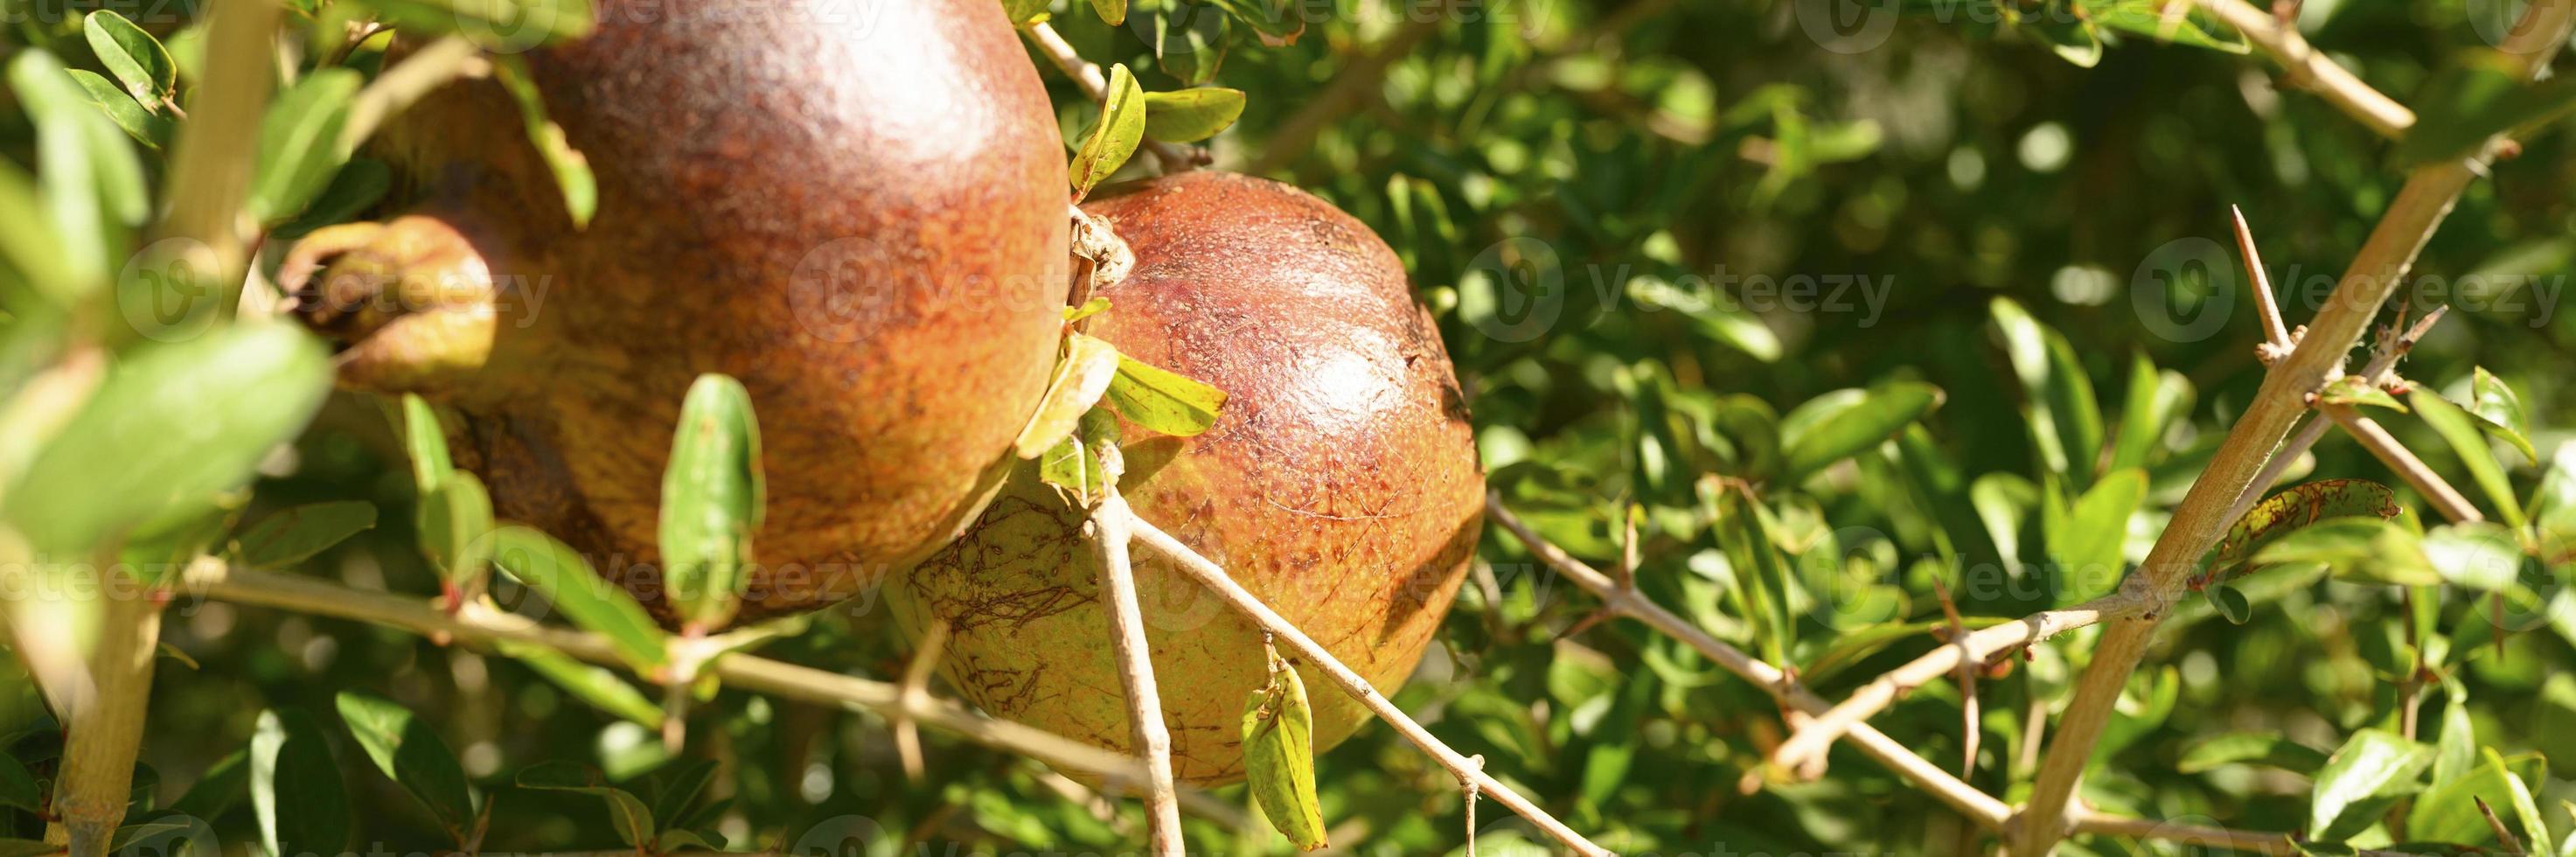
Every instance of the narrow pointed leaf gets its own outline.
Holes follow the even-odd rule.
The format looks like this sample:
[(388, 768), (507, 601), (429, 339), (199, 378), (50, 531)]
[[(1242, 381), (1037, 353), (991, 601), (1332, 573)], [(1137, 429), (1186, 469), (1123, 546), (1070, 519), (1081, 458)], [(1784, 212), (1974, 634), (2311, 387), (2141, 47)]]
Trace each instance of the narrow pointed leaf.
[(418, 507), (416, 525), (420, 549), (444, 582), (461, 589), (468, 589), (487, 572), (491, 557), (494, 517), (488, 493), (480, 479), (469, 472), (455, 471), (440, 481), (437, 489), (422, 497)]
[(111, 10), (101, 9), (84, 16), (84, 37), (102, 64), (133, 99), (144, 104), (161, 104), (173, 98), (176, 92), (176, 66), (166, 48), (155, 38), (125, 17)]
[(2483, 492), (2501, 513), (2505, 523), (2514, 528), (2521, 527), (2525, 519), (2521, 505), (2484, 432), (2477, 427), (2477, 420), (2456, 404), (2429, 390), (2418, 388), (2408, 398), (2424, 422), (2431, 427), (2446, 441)]
[(1313, 851), (1328, 844), (1314, 778), (1311, 713), (1301, 680), (1295, 670), (1274, 659), (1270, 684), (1253, 692), (1247, 700), (1242, 722), (1242, 743), (1249, 789), (1270, 823), (1300, 851)]
[(571, 548), (541, 532), (524, 526), (504, 526), (493, 532), (493, 562), (522, 583), (542, 594), (576, 626), (606, 636), (627, 660), (640, 669), (659, 666), (667, 659), (663, 633), (639, 604), (623, 589), (607, 583), (594, 573), (590, 564)]
[(2518, 395), (2505, 383), (2482, 367), (2476, 367), (2473, 374), (2472, 391), (2474, 398), (2468, 409), (2469, 413), (2479, 419), (2481, 429), (2515, 447), (2528, 461), (2539, 462), (2539, 457), (2528, 435), (2528, 421)]
[(451, 837), (462, 843), (470, 836), (476, 817), (466, 777), (455, 755), (428, 725), (418, 719), (406, 708), (386, 698), (359, 691), (344, 691), (336, 697), (336, 707), (358, 743), (380, 771), (396, 782), (433, 814)]
[(1100, 119), (1076, 152), (1069, 169), (1074, 198), (1078, 200), (1116, 171), (1131, 157), (1143, 138), (1148, 111), (1143, 92), (1126, 66), (1119, 64), (1111, 66), (1107, 82), (1108, 87)]
[(271, 514), (252, 524), (235, 542), (235, 554), (241, 562), (254, 567), (275, 568), (300, 562), (376, 525), (377, 511), (373, 504), (362, 501), (334, 501), (291, 507)]
[(1872, 388), (1857, 396), (1839, 399), (1822, 413), (1813, 415), (1805, 405), (1783, 422), (1782, 435), (1787, 447), (1782, 468), (1784, 481), (1792, 484), (1844, 458), (1872, 449), (1939, 406), (1944, 398), (1938, 387), (1918, 382), (1892, 382)]
[(258, 718), (250, 753), (250, 790), (264, 845), (270, 855), (339, 854), (351, 836), (354, 822), (350, 800), (321, 725), (310, 713), (295, 708), (265, 711)]
[(665, 590), (684, 621), (709, 629), (725, 624), (738, 608), (754, 558), (753, 539), (764, 517), (765, 489), (759, 430), (747, 388), (731, 377), (708, 373), (695, 381), (684, 401), (663, 483), (658, 537), (665, 565)]
[(554, 790), (591, 794), (601, 797), (607, 803), (612, 824), (621, 841), (630, 846), (648, 845), (654, 842), (655, 820), (649, 808), (630, 792), (609, 785), (598, 771), (585, 765), (564, 761), (546, 761), (527, 768), (518, 775), (516, 782), (522, 788)]
[(2359, 479), (2337, 479), (2300, 484), (2271, 495), (2253, 506), (2203, 558), (2204, 578), (2229, 579), (2249, 572), (2248, 562), (2269, 542), (2323, 519), (2362, 516), (2386, 519), (2394, 518), (2401, 512), (2393, 491), (2383, 485)]

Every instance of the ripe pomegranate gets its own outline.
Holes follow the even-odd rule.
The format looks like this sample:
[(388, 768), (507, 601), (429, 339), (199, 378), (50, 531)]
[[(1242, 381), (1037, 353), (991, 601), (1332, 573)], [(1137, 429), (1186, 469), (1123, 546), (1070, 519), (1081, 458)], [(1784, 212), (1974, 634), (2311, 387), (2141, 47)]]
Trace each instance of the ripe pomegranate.
[(838, 599), (943, 545), (980, 510), (1008, 469), (1010, 444), (1032, 411), (1050, 372), (1067, 282), (1067, 177), (1062, 139), (1041, 83), (999, 5), (983, 0), (866, 3), (831, 14), (750, 0), (682, 4), (600, 0), (593, 35), (527, 55), (527, 69), (551, 117), (598, 176), (596, 220), (576, 228), (511, 96), (494, 80), (465, 81), (434, 93), (398, 117), (372, 144), (419, 200), (405, 217), (318, 231), (291, 254), (280, 281), (309, 285), (308, 319), (351, 340), (342, 360), (346, 386), (428, 394), (460, 411), (459, 458), (488, 481), (499, 513), (560, 535), (666, 618), (653, 563), (660, 478), (683, 393), (699, 372), (727, 372), (747, 385), (764, 434), (770, 499), (745, 616), (805, 609)]
[[(1132, 272), (1100, 291), (1111, 305), (1088, 329), (1132, 357), (1219, 386), (1232, 396), (1209, 432), (1182, 439), (1124, 425), (1125, 494), (1136, 511), (1204, 554), (1382, 690), (1393, 691), (1416, 665), (1459, 587), (1479, 536), (1483, 485), (1462, 393), (1428, 312), (1416, 302), (1397, 258), (1367, 227), (1323, 201), (1275, 181), (1194, 171), (1106, 190), (1083, 208), (1109, 222), (1135, 253)], [(1024, 464), (967, 534), (908, 573), (886, 595), (903, 628), (917, 635), (942, 619), (952, 628), (942, 668), (958, 691), (993, 714), (1113, 748), (1128, 748), (1130, 736), (1094, 559), (1081, 540), (1082, 511)], [(1136, 569), (1178, 778), (1206, 785), (1241, 776), (1240, 723), (1247, 694), (1266, 680), (1259, 630), (1150, 552), (1138, 551)], [(1359, 704), (1308, 671), (1318, 750), (1349, 736), (1369, 715)]]

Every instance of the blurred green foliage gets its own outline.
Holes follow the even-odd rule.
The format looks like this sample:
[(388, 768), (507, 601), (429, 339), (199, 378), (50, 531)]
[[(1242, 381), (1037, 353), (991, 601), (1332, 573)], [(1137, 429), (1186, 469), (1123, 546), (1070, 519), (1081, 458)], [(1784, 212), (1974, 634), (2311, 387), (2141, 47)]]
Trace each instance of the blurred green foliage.
[[(2400, 294), (2451, 312), (2400, 368), (2426, 391), (2373, 413), (2505, 526), (2444, 527), (2402, 486), (2399, 516), (2347, 518), (2228, 555), (2258, 568), (2179, 608), (2102, 739), (2083, 797), (2106, 811), (2376, 846), (2410, 840), (2493, 847), (2476, 798), (2554, 854), (2576, 833), (2576, 605), (2566, 539), (2576, 527), (2569, 365), (2576, 315), (2557, 312), (2576, 251), (2576, 160), (2559, 106), (2499, 92), (2474, 72), (2510, 10), (2502, 0), (2311, 1), (2292, 10), (2305, 35), (2443, 133), (2392, 143), (2285, 85), (2221, 25), (2136, 3), (1486, 0), (1433, 7), (1355, 1), (1019, 3), (1096, 64), (1133, 70), (1145, 116), (1115, 116), (1049, 71), (1070, 154), (1205, 136), (1219, 163), (1305, 186), (1372, 224), (1407, 264), (1469, 388), (1490, 481), (1550, 539), (1606, 567), (1622, 552), (1622, 519), (1640, 522), (1638, 584), (1656, 601), (1835, 696), (1939, 644), (1946, 589), (1971, 627), (2105, 593), (2137, 561), (2260, 379), (2258, 324), (2226, 229), (2228, 204), (2244, 206), (2293, 325), (2314, 312), (2415, 161), (2518, 124), (2525, 142), (2469, 189)], [(694, 707), (684, 752), (656, 740), (662, 711), (619, 676), (536, 651), (478, 655), (392, 630), (182, 598), (170, 607), (131, 823), (145, 840), (211, 831), (223, 851), (447, 848), (481, 830), (482, 849), (1121, 851), (1142, 840), (1142, 819), (1023, 758), (934, 735), (924, 776), (906, 777), (884, 720), (723, 689)], [(0, 469), (13, 552), (97, 545), (109, 531), (167, 561), (207, 552), (425, 598), (481, 573), (466, 544), (491, 524), (478, 483), (454, 490), (379, 403), (323, 394), (317, 345), (257, 323), (169, 343), (121, 333), (99, 297), (151, 286), (126, 267), (168, 188), (173, 131), (205, 75), (206, 32), (190, 6), (3, 1), (9, 88), (0, 98), (0, 378), (11, 392)], [(1856, 752), (1838, 750), (1825, 780), (1794, 783), (1761, 763), (1785, 730), (1769, 696), (1635, 623), (1585, 621), (1599, 605), (1497, 536), (1402, 704), (1460, 751), (1622, 853), (1976, 852), (1992, 840)], [(295, 2), (275, 62), (296, 74), (261, 124), (260, 163), (243, 210), (272, 231), (251, 265), (264, 274), (293, 234), (371, 213), (388, 191), (383, 166), (340, 144), (351, 98), (378, 72), (381, 38), (344, 44), (353, 21), (564, 37), (587, 28), (580, 3)], [(1317, 760), (1324, 822), (1349, 854), (1456, 853), (1470, 834), (1454, 780), (1380, 727)], [(2087, 629), (2005, 660), (1979, 680), (1973, 785), (2017, 801), (2094, 635)], [(28, 837), (62, 742), (19, 658), (0, 698), (0, 836)], [(838, 671), (899, 676), (906, 656), (865, 597), (762, 653)], [(1965, 754), (1960, 688), (1935, 682), (1873, 723), (1951, 770)], [(2350, 441), (2332, 434), (2293, 474), (2399, 481)], [(1206, 849), (1279, 854), (1285, 842), (1192, 818), (1191, 840)], [(1540, 840), (1491, 803), (1477, 815), (1480, 854)], [(579, 158), (550, 150), (570, 204), (586, 199)], [(2069, 852), (2173, 851), (2169, 844), (2085, 838)], [(1169, 95), (1208, 82), (1245, 95)]]

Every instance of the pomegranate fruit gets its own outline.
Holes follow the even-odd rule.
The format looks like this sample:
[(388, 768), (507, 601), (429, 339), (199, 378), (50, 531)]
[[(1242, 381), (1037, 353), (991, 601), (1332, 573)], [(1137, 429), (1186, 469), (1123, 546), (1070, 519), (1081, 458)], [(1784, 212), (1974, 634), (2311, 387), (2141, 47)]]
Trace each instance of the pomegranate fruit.
[[(1221, 387), (1231, 395), (1210, 431), (1183, 439), (1123, 425), (1124, 493), (1136, 512), (1227, 568), (1229, 574), (1382, 690), (1392, 691), (1411, 672), (1447, 611), (1480, 536), (1483, 483), (1461, 390), (1429, 314), (1415, 299), (1394, 253), (1365, 226), (1322, 200), (1276, 182), (1213, 172), (1190, 172), (1104, 190), (1084, 210), (1108, 221), (1135, 254), (1126, 278), (1099, 291), (1111, 304), (1088, 329), (1133, 358)], [(941, 666), (959, 692), (997, 716), (1122, 750), (1130, 736), (1094, 559), (1081, 537), (1084, 512), (1025, 463), (966, 534), (904, 575), (886, 596), (903, 628), (917, 636), (942, 620), (952, 629)], [(1266, 680), (1264, 643), (1257, 628), (1151, 552), (1137, 551), (1135, 567), (1178, 778), (1206, 785), (1241, 776), (1240, 725), (1247, 694)], [(1369, 714), (1312, 670), (1306, 672), (1318, 751), (1351, 734)]]
[(1067, 283), (1067, 176), (1062, 138), (1037, 74), (999, 6), (986, 0), (873, 3), (838, 9), (732, 0), (685, 4), (600, 0), (594, 34), (526, 55), (528, 75), (567, 141), (597, 174), (596, 219), (576, 227), (511, 95), (493, 80), (464, 81), (431, 94), (383, 129), (371, 149), (394, 165), (419, 204), (402, 217), (317, 231), (289, 254), (280, 282), (304, 286), (307, 320), (344, 336), (343, 385), (385, 392), (423, 392), (462, 414), (452, 431), (461, 462), (485, 476), (499, 512), (562, 537), (664, 618), (654, 551), (660, 480), (683, 393), (700, 372), (732, 374), (750, 391), (765, 437), (770, 502), (743, 615), (753, 618), (832, 602), (947, 543), (979, 510), (1008, 471), (1010, 444), (1038, 401), (1050, 371)]

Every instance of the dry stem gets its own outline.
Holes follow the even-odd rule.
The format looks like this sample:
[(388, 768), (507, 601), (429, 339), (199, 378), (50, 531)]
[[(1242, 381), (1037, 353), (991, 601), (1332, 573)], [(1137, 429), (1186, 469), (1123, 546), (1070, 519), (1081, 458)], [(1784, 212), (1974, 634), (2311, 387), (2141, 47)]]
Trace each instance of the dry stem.
[(1365, 679), (1235, 581), (1222, 568), (1146, 520), (1130, 515), (1128, 522), (1136, 540), (1150, 550), (1174, 561), (1174, 565), (1224, 599), (1229, 605), (1271, 633), (1348, 692), (1411, 743), (1424, 750), (1460, 781), (1474, 784), (1481, 794), (1506, 806), (1573, 851), (1588, 857), (1607, 857), (1612, 853), (1575, 831), (1508, 786), (1484, 772), (1479, 765), (1443, 743), (1398, 708)]
[[(473, 603), (452, 614), (425, 600), (387, 593), (358, 590), (322, 580), (208, 563), (189, 571), (182, 591), (210, 599), (350, 619), (479, 646), (506, 641), (546, 647), (585, 661), (622, 668), (625, 662), (604, 636), (551, 626)], [(900, 715), (992, 747), (1018, 753), (1056, 766), (1095, 773), (1126, 788), (1146, 782), (1146, 771), (1138, 759), (1018, 723), (986, 717), (954, 702), (907, 694), (896, 685), (734, 652), (721, 656), (705, 667), (730, 686), (784, 698), (873, 712), (890, 718)]]
[(103, 595), (100, 642), (88, 662), (93, 691), (73, 698), (81, 703), (68, 710), (62, 770), (52, 803), (59, 820), (47, 827), (46, 842), (67, 845), (70, 857), (93, 857), (107, 853), (114, 832), (124, 818), (146, 715), (160, 625), (160, 605), (154, 596), (135, 585), (123, 593)]
[(1171, 736), (1164, 718), (1129, 553), (1128, 523), (1134, 517), (1117, 491), (1117, 481), (1123, 470), (1122, 454), (1113, 442), (1100, 448), (1103, 492), (1090, 514), (1088, 540), (1100, 567), (1100, 594), (1110, 614), (1113, 647), (1119, 664), (1135, 751), (1146, 761), (1148, 795), (1152, 852), (1163, 857), (1180, 857), (1184, 851), (1171, 760)]
[(2296, 30), (2285, 25), (2270, 13), (2243, 0), (2195, 0), (2200, 6), (2247, 37), (2249, 41), (2279, 61), (2285, 68), (2284, 83), (2313, 92), (2383, 137), (2397, 137), (2414, 124), (2416, 118), (2410, 110), (2373, 88), (2310, 45)]

